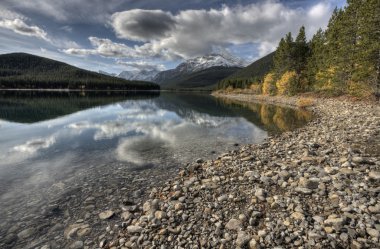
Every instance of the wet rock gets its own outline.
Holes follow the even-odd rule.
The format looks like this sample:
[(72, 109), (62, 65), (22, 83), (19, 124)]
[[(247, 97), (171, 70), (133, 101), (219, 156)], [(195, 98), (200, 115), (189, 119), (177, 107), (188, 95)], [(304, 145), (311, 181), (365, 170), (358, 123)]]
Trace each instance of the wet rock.
[(77, 235), (78, 237), (78, 231), (80, 231), (81, 236), (84, 236), (88, 234), (91, 230), (88, 224), (82, 224), (74, 223), (76, 224), (69, 225), (64, 231), (64, 237), (67, 239), (71, 239), (76, 237)]
[(17, 238), (16, 234), (11, 233), (7, 234), (3, 239), (3, 242), (6, 244), (11, 244), (17, 240)]
[(84, 229), (79, 229), (77, 232), (77, 236), (80, 237), (84, 237), (88, 235), (89, 233), (90, 235), (91, 229), (92, 228), (82, 228)]
[(81, 249), (85, 246), (84, 245), (83, 241), (77, 241), (73, 243), (72, 243), (69, 248), (72, 249)]
[(114, 212), (112, 210), (109, 210), (99, 213), (99, 218), (102, 220), (109, 219), (113, 217), (114, 216)]
[(18, 233), (17, 235), (19, 239), (26, 239), (30, 237), (34, 234), (35, 230), (33, 228), (30, 228), (26, 229)]

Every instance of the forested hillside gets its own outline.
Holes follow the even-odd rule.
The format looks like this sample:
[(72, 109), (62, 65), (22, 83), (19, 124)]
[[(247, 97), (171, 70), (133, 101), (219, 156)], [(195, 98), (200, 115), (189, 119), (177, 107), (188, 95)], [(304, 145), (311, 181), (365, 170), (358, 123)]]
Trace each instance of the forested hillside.
[[(272, 95), (292, 95), (302, 92), (320, 92), (330, 95), (348, 94), (354, 96), (365, 97), (379, 93), (380, 83), (380, 0), (350, 0), (343, 9), (335, 9), (325, 30), (320, 29), (308, 43), (306, 39), (305, 28), (301, 27), (295, 41), (290, 32), (280, 41), (273, 60), (274, 67), (264, 78), (264, 82), (253, 82), (246, 86), (260, 93)], [(220, 89), (232, 86), (220, 84)]]
[(273, 68), (273, 58), (275, 53), (273, 52), (269, 54), (256, 61), (244, 68), (240, 70), (219, 82), (218, 88), (226, 88), (230, 86), (234, 88), (244, 88), (249, 86), (254, 83), (258, 83), (262, 81), (263, 77)]
[(159, 89), (159, 85), (150, 82), (134, 81), (130, 81), (89, 71), (85, 70), (57, 61), (37, 56), (24, 53), (0, 54), (0, 88), (5, 89), (18, 89), (22, 88), (33, 89), (72, 89), (111, 90), (146, 90)]
[(164, 89), (193, 89), (212, 90), (216, 89), (219, 81), (232, 74), (241, 68), (235, 67), (224, 67), (216, 66), (199, 71), (179, 76), (164, 82), (160, 85)]

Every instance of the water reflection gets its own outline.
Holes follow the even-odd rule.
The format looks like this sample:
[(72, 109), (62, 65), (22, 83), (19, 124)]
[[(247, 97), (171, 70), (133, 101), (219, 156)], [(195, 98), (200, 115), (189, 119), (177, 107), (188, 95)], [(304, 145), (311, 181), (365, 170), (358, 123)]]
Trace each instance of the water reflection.
[[(270, 134), (296, 128), (304, 124), (311, 116), (305, 112), (280, 107), (252, 104), (245, 104), (216, 99), (206, 94), (164, 93), (147, 93), (142, 95), (127, 93), (110, 94), (102, 93), (20, 92), (16, 93), (2, 92), (0, 100), (0, 206), (1, 211), (0, 237), (4, 237), (28, 227), (39, 227), (38, 243), (44, 243), (64, 233), (59, 230), (53, 232), (49, 230), (55, 224), (83, 218), (83, 200), (96, 194), (98, 201), (96, 205), (97, 210), (113, 207), (118, 210), (119, 202), (106, 201), (110, 192), (125, 189), (126, 193), (121, 193), (115, 200), (121, 199), (135, 190), (152, 185), (157, 181), (166, 179), (179, 166), (199, 158), (212, 158), (220, 153), (236, 148), (234, 144), (259, 143)], [(54, 218), (54, 222), (39, 213), (52, 205), (58, 205), (63, 211)], [(87, 219), (97, 236), (105, 231), (96, 220), (93, 224)], [(17, 240), (15, 243), (21, 248), (27, 248), (28, 241)], [(65, 240), (58, 243), (57, 248), (66, 247)], [(64, 215), (72, 211), (74, 204), (76, 212), (69, 217)], [(0, 239), (0, 247), (4, 246)], [(98, 224), (99, 230), (94, 229)]]
[[(269, 105), (256, 103), (248, 103), (234, 100), (223, 99), (219, 100), (224, 104), (229, 106), (236, 111), (235, 113), (244, 117), (248, 120), (261, 128), (265, 130), (270, 134), (277, 134), (285, 131), (289, 131), (301, 127), (312, 119), (312, 114), (308, 111), (304, 109), (293, 109), (282, 106)], [(251, 111), (247, 114), (246, 110)]]
[(155, 91), (149, 92), (109, 92), (103, 91), (77, 92), (57, 91), (53, 92), (41, 91), (0, 91), (0, 119), (21, 123), (32, 123), (47, 120), (66, 115), (90, 108), (114, 103), (128, 99), (131, 100), (137, 100), (148, 99), (160, 96), (160, 93)]
[(163, 160), (171, 161), (175, 158), (176, 162), (190, 160), (195, 153), (200, 156), (208, 155), (211, 148), (224, 149), (228, 148), (219, 144), (230, 145), (236, 143), (254, 143), (262, 141), (269, 133), (278, 133), (299, 127), (312, 118), (309, 112), (275, 106), (216, 99), (204, 94), (191, 94), (155, 93), (120, 93), (116, 94), (91, 92), (86, 94), (80, 93), (50, 92), (2, 92), (0, 118), (5, 119), (1, 123), (0, 130), (3, 134), (0, 139), (1, 145), (0, 165), (7, 166), (40, 156), (54, 155), (75, 149), (78, 156), (83, 157), (92, 153), (95, 147), (105, 149), (108, 160), (118, 160), (140, 165), (151, 163), (158, 163)]

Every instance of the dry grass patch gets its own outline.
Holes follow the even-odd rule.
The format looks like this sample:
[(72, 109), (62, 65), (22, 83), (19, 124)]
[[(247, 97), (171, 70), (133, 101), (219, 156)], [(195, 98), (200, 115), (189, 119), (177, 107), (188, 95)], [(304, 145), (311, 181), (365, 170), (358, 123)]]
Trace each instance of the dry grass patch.
[(302, 97), (300, 98), (299, 98), (297, 102), (297, 106), (300, 108), (304, 108), (312, 106), (316, 103), (315, 102), (313, 98), (308, 98)]

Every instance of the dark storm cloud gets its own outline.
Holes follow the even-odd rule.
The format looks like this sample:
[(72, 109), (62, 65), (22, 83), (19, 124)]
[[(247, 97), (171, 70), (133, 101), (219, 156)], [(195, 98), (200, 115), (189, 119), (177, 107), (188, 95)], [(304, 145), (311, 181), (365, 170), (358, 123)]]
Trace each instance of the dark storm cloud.
[(112, 25), (116, 33), (119, 37), (124, 38), (131, 40), (141, 41), (145, 41), (162, 38), (166, 36), (174, 28), (175, 22), (174, 18), (170, 13), (159, 10), (147, 10), (138, 9), (115, 13), (112, 17)]

